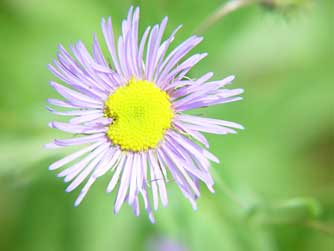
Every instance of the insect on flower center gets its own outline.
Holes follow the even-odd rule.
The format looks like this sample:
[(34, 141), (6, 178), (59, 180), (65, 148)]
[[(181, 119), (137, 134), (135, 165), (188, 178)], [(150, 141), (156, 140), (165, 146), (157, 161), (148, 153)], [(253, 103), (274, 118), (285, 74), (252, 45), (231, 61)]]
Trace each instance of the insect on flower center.
[(113, 119), (113, 121), (108, 128), (107, 135), (113, 143), (119, 145), (123, 150), (134, 151), (144, 151), (150, 148), (155, 148), (162, 139), (166, 129), (170, 128), (173, 115), (168, 94), (157, 87), (154, 83), (143, 80), (137, 80), (132, 78), (127, 85), (120, 87), (110, 95), (105, 103), (105, 115)]

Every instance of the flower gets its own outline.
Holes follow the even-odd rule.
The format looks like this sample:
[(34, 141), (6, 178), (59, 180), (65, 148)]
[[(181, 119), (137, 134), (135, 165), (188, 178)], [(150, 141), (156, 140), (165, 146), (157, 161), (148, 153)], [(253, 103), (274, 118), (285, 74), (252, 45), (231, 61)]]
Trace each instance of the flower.
[[(61, 109), (47, 108), (54, 114), (73, 117), (67, 123), (53, 121), (48, 126), (76, 135), (66, 139), (57, 139), (46, 145), (47, 149), (81, 145), (85, 145), (83, 148), (51, 164), (48, 169), (53, 170), (66, 167), (57, 175), (70, 183), (66, 190), (68, 193), (83, 184), (81, 192), (75, 202), (75, 206), (79, 205), (94, 182), (103, 175), (110, 175), (111, 179), (107, 187), (107, 192), (111, 192), (118, 186), (114, 209), (117, 214), (125, 201), (132, 206), (136, 215), (140, 213), (139, 199), (142, 198), (150, 219), (154, 223), (153, 209), (158, 210), (159, 198), (164, 207), (168, 204), (166, 184), (169, 180), (173, 180), (196, 210), (196, 199), (200, 196), (199, 181), (203, 181), (212, 193), (214, 183), (209, 171), (211, 161), (219, 163), (218, 159), (206, 149), (210, 146), (201, 132), (219, 134), (237, 133), (233, 128), (242, 129), (240, 125), (232, 122), (184, 114), (187, 110), (236, 101), (242, 98), (237, 96), (244, 91), (240, 89), (224, 89), (235, 78), (231, 76), (217, 81), (209, 81), (213, 74), (209, 72), (197, 79), (190, 79), (185, 76), (207, 53), (193, 55), (186, 60), (182, 59), (197, 45), (201, 42), (202, 37), (192, 36), (179, 45), (167, 55), (167, 51), (181, 25), (177, 27), (167, 39), (163, 41), (163, 36), (167, 23), (167, 16), (162, 20), (161, 24), (146, 28), (140, 40), (138, 36), (139, 8), (130, 7), (126, 21), (122, 21), (122, 34), (115, 44), (111, 18), (102, 19), (102, 29), (105, 41), (112, 60), (112, 65), (106, 60), (95, 34), (93, 43), (92, 56), (81, 41), (71, 48), (73, 56), (60, 45), (57, 58), (49, 68), (53, 74), (67, 85), (51, 82), (49, 83), (65, 100), (48, 99), (48, 103)], [(150, 188), (152, 192), (152, 201), (148, 193)]]

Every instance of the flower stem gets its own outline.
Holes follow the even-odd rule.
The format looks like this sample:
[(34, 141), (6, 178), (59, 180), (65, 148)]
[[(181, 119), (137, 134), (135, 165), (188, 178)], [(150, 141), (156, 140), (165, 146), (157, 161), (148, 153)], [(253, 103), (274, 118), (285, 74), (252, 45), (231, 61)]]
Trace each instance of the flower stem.
[(327, 235), (334, 236), (334, 225), (329, 224), (331, 223), (322, 222), (318, 220), (307, 220), (303, 221), (295, 220), (263, 220), (265, 221), (258, 222), (258, 224), (263, 225), (285, 225), (300, 226), (307, 227)]
[(248, 206), (243, 203), (229, 186), (223, 180), (218, 173), (213, 167), (212, 169), (212, 173), (214, 174), (217, 185), (224, 193), (228, 198), (241, 208), (245, 210), (249, 209), (248, 208)]
[(210, 15), (196, 28), (194, 33), (199, 34), (201, 34), (208, 30), (208, 29), (214, 25), (224, 17), (233, 12), (241, 8), (249, 5), (253, 3), (257, 2), (257, 0), (232, 0), (225, 3), (223, 4), (215, 11)]
[(327, 224), (319, 221), (314, 220), (311, 220), (304, 222), (304, 225), (308, 227), (312, 228), (321, 232), (329, 235), (334, 236), (334, 225)]

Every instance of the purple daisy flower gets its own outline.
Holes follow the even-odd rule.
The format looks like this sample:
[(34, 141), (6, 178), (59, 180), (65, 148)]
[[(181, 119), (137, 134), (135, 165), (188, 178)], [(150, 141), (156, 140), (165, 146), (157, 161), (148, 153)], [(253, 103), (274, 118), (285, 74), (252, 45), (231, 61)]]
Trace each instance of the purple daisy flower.
[[(199, 182), (203, 181), (212, 193), (214, 183), (209, 171), (211, 161), (219, 163), (218, 159), (208, 151), (209, 144), (201, 132), (219, 134), (237, 133), (234, 129), (243, 129), (241, 125), (232, 122), (183, 114), (188, 110), (241, 100), (242, 89), (224, 89), (235, 78), (231, 76), (217, 81), (209, 81), (213, 74), (208, 73), (196, 79), (186, 78), (187, 72), (208, 54), (196, 54), (184, 60), (185, 56), (202, 41), (201, 37), (191, 36), (168, 54), (166, 52), (181, 26), (177, 27), (167, 39), (163, 40), (163, 36), (167, 23), (167, 16), (162, 20), (161, 24), (146, 28), (141, 38), (138, 36), (139, 8), (134, 9), (130, 7), (127, 19), (122, 22), (122, 33), (116, 44), (113, 32), (111, 18), (102, 19), (102, 30), (107, 47), (111, 57), (112, 65), (107, 62), (95, 34), (93, 43), (92, 56), (81, 41), (71, 47), (72, 55), (60, 44), (57, 58), (49, 68), (55, 76), (68, 85), (67, 86), (54, 82), (49, 83), (65, 100), (48, 99), (48, 103), (61, 109), (47, 108), (54, 114), (73, 117), (67, 122), (51, 122), (48, 126), (76, 135), (70, 138), (55, 140), (45, 147), (54, 148), (83, 145), (83, 149), (75, 152), (51, 164), (48, 169), (53, 170), (66, 167), (57, 175), (70, 183), (65, 191), (70, 192), (82, 184), (82, 189), (74, 204), (78, 206), (94, 182), (103, 175), (110, 175), (111, 179), (107, 187), (109, 193), (118, 187), (113, 211), (117, 214), (125, 201), (132, 206), (136, 215), (140, 213), (139, 199), (142, 198), (150, 219), (154, 223), (153, 209), (158, 210), (159, 198), (163, 207), (168, 204), (166, 184), (170, 179), (174, 181), (196, 210), (196, 200), (200, 195)], [(148, 197), (150, 188), (153, 199)]]

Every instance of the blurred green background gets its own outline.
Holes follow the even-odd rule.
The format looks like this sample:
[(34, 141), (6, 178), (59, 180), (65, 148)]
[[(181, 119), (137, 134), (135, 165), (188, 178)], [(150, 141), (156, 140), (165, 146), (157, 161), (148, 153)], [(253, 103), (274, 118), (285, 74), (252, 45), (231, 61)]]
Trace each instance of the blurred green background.
[(212, 152), (221, 158), (221, 164), (213, 166), (217, 193), (211, 194), (204, 189), (198, 203), (199, 210), (195, 212), (173, 183), (168, 184), (169, 204), (167, 208), (160, 208), (156, 214), (157, 223), (153, 226), (144, 213), (137, 219), (128, 206), (124, 206), (117, 217), (112, 212), (114, 197), (104, 192), (109, 177), (105, 177), (95, 185), (79, 208), (74, 208), (73, 203), (78, 191), (68, 194), (64, 192), (66, 185), (47, 169), (48, 165), (62, 156), (64, 152), (44, 150), (42, 145), (61, 134), (47, 127), (47, 122), (56, 118), (45, 110), (46, 98), (57, 96), (47, 83), (55, 79), (45, 66), (56, 56), (57, 43), (69, 45), (80, 39), (90, 46), (93, 32), (97, 31), (101, 42), (100, 17), (112, 16), (117, 33), (122, 19), (126, 16), (128, 7), (132, 4), (141, 6), (141, 31), (147, 25), (159, 22), (165, 14), (169, 16), (168, 33), (179, 24), (185, 24), (173, 45), (191, 35), (197, 26), (225, 1), (213, 0), (158, 0), (128, 1), (105, 0), (0, 0), (0, 205), (0, 251), (44, 251), (161, 250), (293, 251), (334, 250), (334, 135), (334, 86), (334, 44), (333, 33), (334, 11), (333, 1), (315, 1), (308, 7), (286, 14), (255, 4), (230, 14), (204, 33), (205, 39), (195, 51), (207, 51), (210, 55), (191, 72), (190, 77), (196, 77), (208, 71), (214, 71), (217, 79), (234, 73), (237, 77), (233, 85), (245, 89), (244, 101), (195, 111), (196, 114), (239, 122), (247, 128), (237, 135), (219, 136), (208, 135)]

